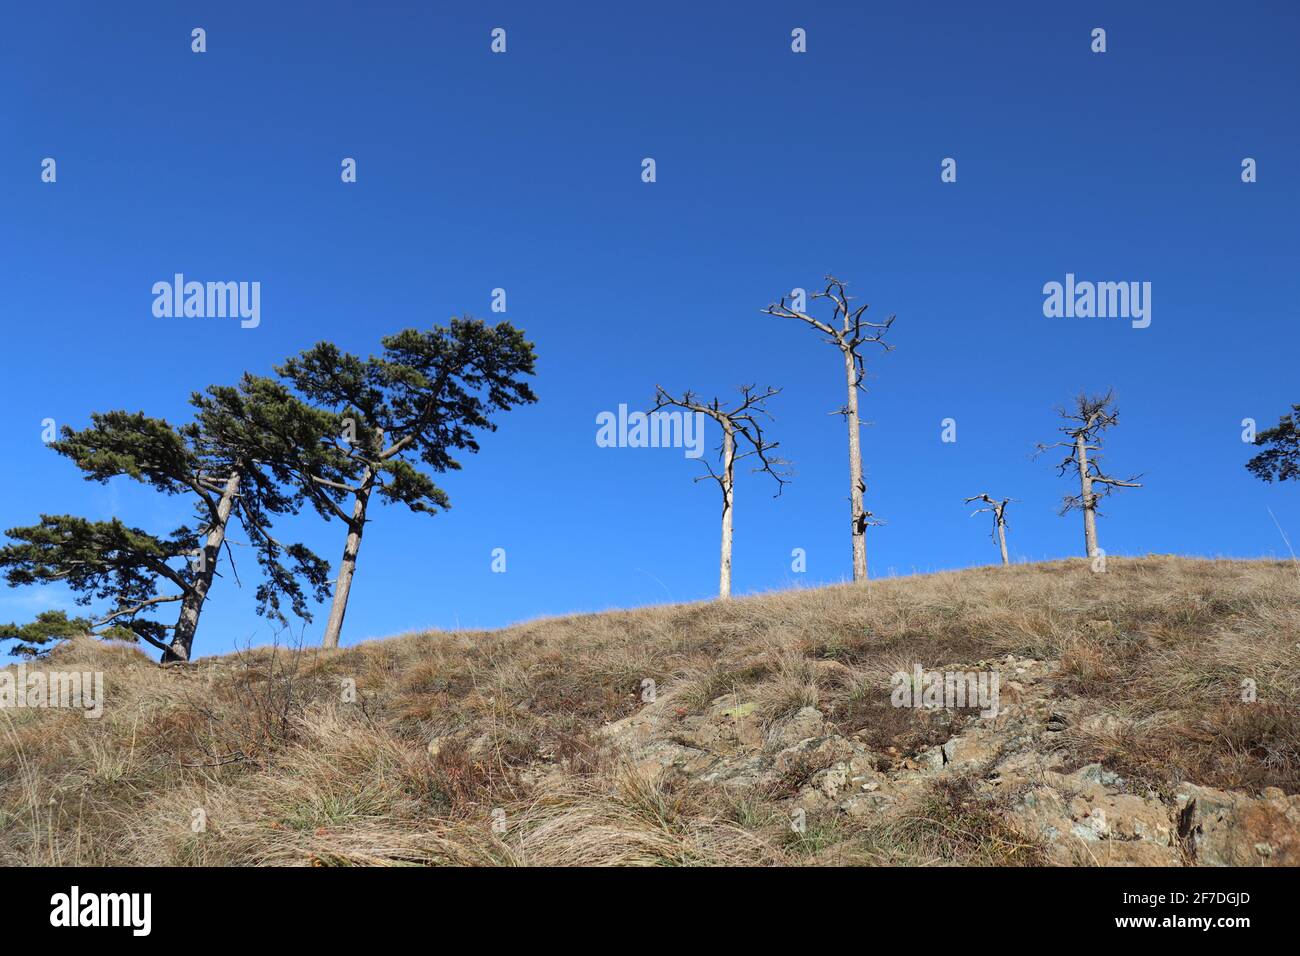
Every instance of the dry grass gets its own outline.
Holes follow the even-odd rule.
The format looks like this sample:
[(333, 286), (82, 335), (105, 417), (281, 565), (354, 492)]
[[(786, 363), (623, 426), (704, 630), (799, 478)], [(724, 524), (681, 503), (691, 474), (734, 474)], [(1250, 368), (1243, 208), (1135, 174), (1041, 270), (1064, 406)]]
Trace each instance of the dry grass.
[[(1300, 773), (1300, 581), (1292, 564), (1152, 558), (1111, 561), (1108, 575), (1092, 575), (1083, 561), (980, 569), (707, 603), (537, 621), (497, 632), (416, 634), (336, 651), (263, 649), (163, 671), (133, 648), (81, 642), (59, 648), (45, 667), (104, 671), (108, 700), (102, 720), (64, 711), (0, 710), (0, 864), (406, 865), (1035, 863), (1038, 853), (1005, 830), (1001, 808), (981, 801), (957, 781), (936, 789), (923, 812), (883, 830), (832, 817), (810, 818), (805, 833), (792, 833), (780, 793), (733, 794), (701, 784), (631, 776), (599, 736), (599, 727), (639, 709), (641, 680), (651, 677), (682, 714), (698, 713), (721, 693), (743, 693), (769, 727), (805, 706), (818, 706), (843, 733), (859, 733), (870, 747), (911, 753), (948, 737), (964, 717), (889, 707), (881, 690), (894, 670), (962, 665), (1008, 653), (1060, 661), (1059, 687), (1083, 702), (1083, 713), (1126, 718), (1108, 730), (1071, 728), (1060, 736), (1071, 765), (1095, 761), (1163, 789), (1183, 779), (1230, 789), (1297, 788)], [(1240, 685), (1255, 680), (1259, 703), (1242, 704)], [(356, 703), (342, 700), (345, 681), (356, 681)], [(197, 809), (207, 816), (204, 833), (191, 828)]]

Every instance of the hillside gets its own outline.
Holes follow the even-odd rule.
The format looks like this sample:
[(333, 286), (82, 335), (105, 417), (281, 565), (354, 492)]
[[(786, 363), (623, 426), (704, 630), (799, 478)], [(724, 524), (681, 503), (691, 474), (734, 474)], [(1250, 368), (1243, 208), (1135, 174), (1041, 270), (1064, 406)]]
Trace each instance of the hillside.
[[(1293, 563), (1151, 558), (1111, 559), (1109, 574), (1093, 575), (1083, 561), (987, 568), (702, 603), (540, 620), (495, 632), (419, 633), (332, 651), (264, 649), (162, 669), (133, 647), (78, 641), (58, 647), (40, 669), (103, 671), (107, 702), (100, 720), (67, 710), (0, 709), (0, 863), (15, 864), (1248, 864), (1300, 864), (1300, 575)], [(999, 673), (999, 711), (891, 706), (891, 674), (927, 670)], [(1243, 680), (1254, 681), (1255, 702), (1243, 702)]]

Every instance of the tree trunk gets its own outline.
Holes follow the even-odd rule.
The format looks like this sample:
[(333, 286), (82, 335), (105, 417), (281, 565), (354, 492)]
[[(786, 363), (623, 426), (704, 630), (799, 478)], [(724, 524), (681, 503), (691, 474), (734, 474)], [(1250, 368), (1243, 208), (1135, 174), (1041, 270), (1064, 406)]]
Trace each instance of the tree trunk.
[(1088, 471), (1087, 447), (1083, 437), (1079, 435), (1076, 439), (1076, 457), (1080, 473), (1082, 508), (1084, 517), (1085, 545), (1086, 557), (1093, 558), (1097, 556), (1098, 545), (1096, 523), (1096, 501), (1092, 490), (1093, 483)]
[(997, 530), (1002, 562), (1004, 566), (1009, 566), (1009, 559), (1006, 539), (1005, 524), (999, 512), (997, 519)]
[(226, 529), (241, 479), (241, 471), (235, 470), (228, 478), (218, 503), (216, 520), (210, 527), (201, 553), (202, 565), (192, 586), (183, 599), (179, 616), (168, 650), (163, 655), (162, 662), (166, 663), (189, 660), (202, 608), (212, 583), (226, 533)]
[(725, 422), (723, 428), (723, 478), (722, 482), (723, 500), (719, 591), (720, 599), (729, 599), (731, 591), (734, 487), (734, 467), (735, 445), (733, 432)]
[(864, 509), (860, 430), (858, 405), (857, 373), (852, 352), (848, 349), (842, 349), (844, 356), (848, 393), (846, 417), (848, 429), (851, 495), (853, 581), (866, 581), (868, 572), (865, 539), (866, 521)]
[(367, 465), (363, 475), (363, 479), (354, 498), (353, 512), (335, 586), (332, 603), (321, 646), (328, 648), (338, 647), (365, 522), (369, 499), (377, 474)]

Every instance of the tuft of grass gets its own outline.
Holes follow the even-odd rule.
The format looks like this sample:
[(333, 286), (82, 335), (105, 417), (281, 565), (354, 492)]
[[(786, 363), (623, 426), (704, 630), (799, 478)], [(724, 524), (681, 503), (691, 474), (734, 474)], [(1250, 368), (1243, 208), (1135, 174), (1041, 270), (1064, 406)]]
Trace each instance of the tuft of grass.
[(1046, 860), (1044, 847), (1009, 825), (1008, 814), (1014, 798), (1010, 795), (993, 797), (977, 794), (972, 776), (957, 776), (937, 779), (917, 812), (897, 822), (866, 828), (848, 849), (859, 862), (872, 865), (1041, 866)]

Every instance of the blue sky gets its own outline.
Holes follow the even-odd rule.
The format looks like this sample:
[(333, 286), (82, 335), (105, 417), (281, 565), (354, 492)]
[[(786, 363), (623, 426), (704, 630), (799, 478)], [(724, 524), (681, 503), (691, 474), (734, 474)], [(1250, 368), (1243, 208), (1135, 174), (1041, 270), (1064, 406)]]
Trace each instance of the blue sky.
[[(1276, 521), (1300, 544), (1300, 488), (1262, 485), (1244, 470), (1243, 417), (1269, 426), (1300, 397), (1296, 390), (1300, 288), (1297, 178), (1300, 9), (1289, 3), (710, 4), (60, 3), (9, 5), (0, 16), (0, 208), (0, 264), (8, 364), (0, 526), (33, 523), (40, 512), (71, 512), (169, 531), (187, 508), (129, 484), (92, 485), (40, 442), (42, 418), (81, 427), (91, 411), (120, 407), (183, 420), (189, 392), (270, 366), (323, 338), (367, 354), (384, 334), (469, 313), (490, 318), (491, 289), (507, 289), (508, 314), (538, 346), (537, 405), (511, 413), (444, 484), (454, 508), (434, 519), (377, 507), (363, 546), (343, 643), (420, 627), (491, 627), (542, 615), (706, 598), (717, 588), (718, 495), (680, 451), (597, 448), (595, 414), (624, 404), (647, 408), (655, 384), (724, 395), (741, 381), (781, 386), (770, 431), (798, 472), (779, 500), (762, 477), (742, 474), (736, 494), (735, 589), (739, 593), (842, 580), (850, 573), (846, 463), (839, 356), (808, 329), (758, 311), (781, 294), (835, 271), (878, 317), (896, 312), (892, 354), (872, 357), (863, 444), (871, 508), (889, 524), (868, 534), (873, 577), (993, 562), (988, 524), (961, 501), (983, 490), (1020, 499), (1010, 513), (1012, 558), (1038, 560), (1080, 553), (1081, 519), (1055, 515), (1068, 484), (1031, 451), (1057, 434), (1053, 408), (1081, 389), (1117, 388), (1122, 416), (1106, 461), (1116, 473), (1144, 472), (1145, 487), (1110, 499), (1100, 541), (1110, 554), (1286, 555)], [(194, 279), (261, 281), (262, 324), (153, 317), (151, 286), (179, 271)], [(1070, 272), (1082, 279), (1152, 282), (1152, 323), (1043, 317), (1043, 285)], [(249, 558), (215, 585), (195, 650), (210, 654), (274, 636), (252, 612), (255, 566)], [(282, 527), (336, 562), (344, 530), (305, 518)], [(22, 618), (68, 598), (52, 590), (0, 595), (0, 618)], [(340, 182), (341, 158), (357, 159), (358, 183)], [(488, 51), (493, 27), (507, 29), (507, 53)], [(807, 29), (808, 53), (790, 52), (792, 28)], [(1241, 183), (1242, 158), (1258, 160), (1258, 183)], [(57, 183), (40, 182), (42, 158), (57, 159)], [(1091, 53), (1091, 29), (1107, 29), (1107, 53)], [(944, 157), (958, 160), (957, 183), (939, 181)], [(193, 27), (206, 28), (208, 52), (190, 52)], [(940, 442), (943, 418), (957, 419), (957, 443)], [(794, 547), (807, 550), (807, 574), (790, 571)], [(657, 183), (641, 182), (642, 158), (656, 159)], [(507, 549), (507, 573), (490, 571), (495, 547)]]

